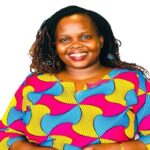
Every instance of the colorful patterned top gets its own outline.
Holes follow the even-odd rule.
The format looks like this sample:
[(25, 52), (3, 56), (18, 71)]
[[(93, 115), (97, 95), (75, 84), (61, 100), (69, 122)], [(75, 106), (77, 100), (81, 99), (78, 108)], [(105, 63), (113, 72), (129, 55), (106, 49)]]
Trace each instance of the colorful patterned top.
[(40, 74), (38, 75), (32, 74), (26, 78), (22, 85), (18, 89), (0, 123), (0, 150), (8, 150), (11, 144), (20, 139), (30, 141), (43, 146), (54, 147), (60, 150), (81, 150), (81, 148), (91, 144), (102, 143), (112, 143), (126, 141), (133, 139), (138, 135), (138, 139), (145, 143), (149, 150), (150, 150), (150, 82), (146, 80), (141, 72), (134, 71), (130, 71), (126, 69), (121, 69), (115, 68), (106, 75), (98, 82), (94, 84), (85, 84), (83, 90), (76, 92), (74, 82), (60, 81), (55, 75), (45, 74)]

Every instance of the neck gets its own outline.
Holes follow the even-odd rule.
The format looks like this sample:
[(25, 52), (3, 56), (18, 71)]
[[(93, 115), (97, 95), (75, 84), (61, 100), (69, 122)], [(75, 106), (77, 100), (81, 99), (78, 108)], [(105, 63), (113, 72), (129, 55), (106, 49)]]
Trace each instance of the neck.
[(97, 66), (91, 67), (82, 69), (70, 68), (69, 67), (64, 70), (64, 72), (69, 78), (77, 80), (85, 80), (89, 78), (91, 78), (99, 74), (100, 72), (101, 71), (105, 68), (100, 65)]

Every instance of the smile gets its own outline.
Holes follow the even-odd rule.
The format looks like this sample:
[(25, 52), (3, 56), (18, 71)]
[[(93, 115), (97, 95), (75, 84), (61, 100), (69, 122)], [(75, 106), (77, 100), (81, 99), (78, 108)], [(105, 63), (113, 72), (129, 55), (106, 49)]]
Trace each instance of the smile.
[(73, 53), (75, 54), (70, 54), (71, 57), (79, 57), (86, 56), (88, 54), (86, 53)]
[(84, 59), (86, 59), (84, 58), (88, 55), (87, 54), (86, 52), (82, 53), (73, 53), (69, 54), (69, 57), (75, 61), (82, 61)]

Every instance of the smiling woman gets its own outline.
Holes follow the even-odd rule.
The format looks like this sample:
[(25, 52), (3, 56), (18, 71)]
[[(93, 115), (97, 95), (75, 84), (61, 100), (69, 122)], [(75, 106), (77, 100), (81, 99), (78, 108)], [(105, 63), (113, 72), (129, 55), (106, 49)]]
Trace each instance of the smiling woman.
[[(74, 70), (80, 69), (89, 70), (93, 70), (93, 72), (99, 72), (100, 65), (99, 60), (100, 50), (103, 44), (103, 37), (98, 33), (97, 32), (93, 25), (92, 21), (87, 15), (75, 14), (61, 19), (56, 28), (56, 47), (59, 58), (62, 60), (65, 65), (65, 70), (73, 76), (74, 76)], [(85, 78), (87, 77), (85, 76), (89, 76), (89, 72), (85, 71), (82, 70)], [(76, 78), (82, 77), (80, 76), (76, 76)], [(88, 73), (84, 75), (84, 72)]]
[(110, 25), (105, 18), (93, 11), (76, 6), (69, 6), (60, 10), (43, 22), (37, 34), (36, 39), (30, 50), (30, 54), (32, 58), (31, 69), (32, 73), (28, 75), (15, 94), (9, 106), (0, 123), (0, 146), (5, 150), (78, 150), (123, 150), (143, 150), (150, 149), (150, 111), (149, 107), (150, 103), (150, 83), (145, 75), (147, 71), (143, 67), (125, 62), (120, 59), (119, 52), (120, 41), (115, 38)]

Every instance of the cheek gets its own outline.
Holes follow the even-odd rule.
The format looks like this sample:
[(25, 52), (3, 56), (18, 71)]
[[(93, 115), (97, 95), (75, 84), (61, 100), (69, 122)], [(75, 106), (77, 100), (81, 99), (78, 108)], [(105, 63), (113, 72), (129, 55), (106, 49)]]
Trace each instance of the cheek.
[(59, 55), (64, 53), (65, 51), (65, 50), (64, 46), (60, 45), (56, 45), (56, 50), (58, 54)]
[(98, 42), (94, 41), (86, 44), (92, 51), (95, 51), (100, 50), (100, 44)]
[(66, 58), (66, 48), (64, 46), (58, 45), (57, 44), (56, 49), (57, 53), (60, 59), (64, 62)]

